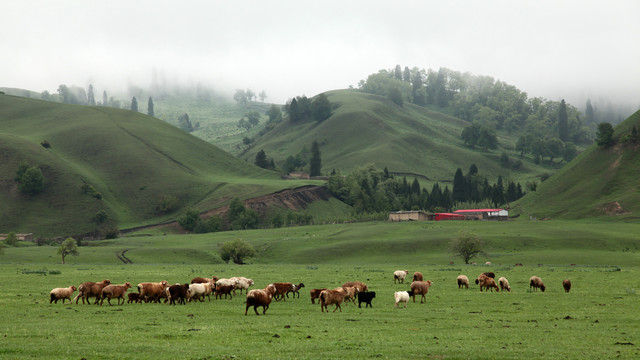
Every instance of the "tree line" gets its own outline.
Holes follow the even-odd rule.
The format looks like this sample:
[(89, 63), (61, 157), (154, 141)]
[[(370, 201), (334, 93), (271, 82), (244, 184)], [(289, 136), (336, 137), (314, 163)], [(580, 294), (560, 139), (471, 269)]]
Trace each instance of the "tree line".
[(459, 167), (454, 175), (452, 189), (447, 184), (443, 188), (437, 181), (429, 191), (421, 186), (416, 177), (410, 184), (406, 177), (397, 178), (386, 169), (381, 170), (372, 165), (368, 165), (357, 169), (349, 175), (344, 176), (338, 172), (331, 175), (327, 183), (328, 188), (333, 196), (353, 207), (356, 213), (375, 213), (406, 210), (424, 210), (434, 212), (446, 212), (458, 207), (498, 207), (520, 198), (525, 194), (520, 183), (510, 182), (505, 185), (504, 181), (500, 175), (496, 183), (490, 184), (487, 178), (478, 174), (478, 168), (472, 164), (467, 175), (463, 175), (462, 171)]

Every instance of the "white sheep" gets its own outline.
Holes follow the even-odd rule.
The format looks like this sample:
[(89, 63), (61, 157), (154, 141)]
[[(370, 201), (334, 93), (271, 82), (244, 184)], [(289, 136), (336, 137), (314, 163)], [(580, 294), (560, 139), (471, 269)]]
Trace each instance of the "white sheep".
[(399, 291), (394, 293), (395, 303), (394, 307), (397, 308), (399, 303), (402, 302), (404, 303), (404, 309), (405, 307), (406, 309), (408, 300), (413, 296), (413, 292), (411, 291)]
[(228, 280), (237, 281), (233, 291), (233, 292), (235, 296), (235, 290), (240, 290), (241, 295), (244, 289), (246, 293), (247, 292), (248, 292), (249, 287), (253, 285), (254, 285), (254, 281), (251, 279), (243, 277), (232, 277)]
[(210, 296), (213, 291), (213, 285), (210, 283), (195, 283), (189, 285), (189, 289), (191, 292), (191, 297), (189, 301), (198, 299), (202, 302), (204, 302), (204, 297), (207, 296), (210, 302)]
[(469, 286), (469, 281), (467, 276), (465, 275), (459, 275), (457, 278), (457, 284), (459, 289), (463, 287), (461, 286), (465, 286), (468, 290)]
[(396, 283), (396, 279), (399, 283), (404, 283), (405, 278), (408, 274), (408, 270), (396, 270), (398, 271), (394, 271), (393, 276), (394, 274), (394, 284)]
[(546, 288), (540, 277), (535, 276), (531, 276), (530, 281), (530, 290), (536, 291), (539, 287), (542, 292), (543, 292), (547, 289)]
[(506, 291), (505, 290), (509, 292), (511, 291), (508, 280), (504, 277), (500, 277), (498, 281), (500, 288), (502, 291)]
[(50, 303), (54, 302), (56, 305), (58, 300), (62, 300), (63, 305), (65, 299), (69, 299), (70, 303), (72, 302), (71, 297), (73, 294), (77, 289), (74, 285), (71, 286), (67, 288), (55, 288), (51, 290), (50, 295)]

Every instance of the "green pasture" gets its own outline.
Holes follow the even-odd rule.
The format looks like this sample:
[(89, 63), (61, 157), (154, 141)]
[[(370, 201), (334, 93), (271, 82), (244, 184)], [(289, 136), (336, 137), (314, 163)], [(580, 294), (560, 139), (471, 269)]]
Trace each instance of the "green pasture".
[[(640, 318), (638, 308), (640, 285), (639, 249), (640, 225), (568, 221), (515, 221), (511, 222), (429, 222), (343, 224), (196, 235), (166, 235), (159, 229), (123, 238), (82, 244), (79, 257), (67, 256), (67, 265), (61, 265), (54, 246), (35, 246), (22, 243), (16, 248), (5, 248), (0, 263), (3, 280), (0, 284), (0, 359), (43, 358), (177, 358), (198, 359), (363, 358), (479, 358), (521, 359), (526, 357), (555, 359), (636, 358), (640, 355)], [(120, 306), (49, 303), (49, 290), (107, 278), (116, 284), (150, 281), (189, 282), (192, 277), (216, 275), (220, 277), (245, 276), (254, 279), (259, 289), (272, 282), (304, 282), (301, 298), (272, 303), (265, 316), (245, 315), (244, 295), (178, 306), (163, 304), (125, 304)], [(309, 288), (332, 288), (353, 280), (365, 281), (376, 294), (372, 308), (343, 305), (342, 312), (322, 313), (318, 304), (310, 304)], [(407, 308), (394, 309), (393, 291), (408, 290), (409, 284), (393, 284), (393, 270), (421, 271), (433, 284), (424, 304), (410, 302)], [(474, 232), (485, 240), (490, 257), (477, 258), (478, 265), (465, 265), (447, 251), (448, 241), (463, 229)], [(256, 246), (259, 255), (247, 265), (224, 264), (217, 254), (217, 244), (240, 237)], [(513, 289), (511, 293), (480, 292), (472, 280), (486, 270), (508, 278)], [(533, 275), (541, 276), (547, 287), (547, 292), (530, 292), (527, 279)], [(470, 289), (458, 289), (455, 278), (465, 273), (473, 283)], [(574, 285), (570, 293), (563, 293), (562, 279), (570, 279)], [(124, 254), (133, 264), (124, 265), (116, 256)]]
[[(0, 266), (3, 275), (0, 320), (0, 357), (4, 359), (45, 358), (53, 359), (84, 358), (120, 359), (128, 358), (242, 359), (319, 358), (526, 358), (637, 358), (640, 354), (640, 321), (637, 310), (640, 270), (636, 267), (598, 266), (449, 266), (370, 263), (365, 265), (257, 265), (237, 266), (220, 264), (208, 265), (71, 265), (13, 264)], [(120, 306), (49, 303), (48, 294), (52, 288), (108, 278), (114, 283), (152, 281), (187, 282), (194, 276), (246, 276), (256, 280), (256, 287), (261, 288), (271, 282), (288, 281), (305, 283), (300, 298), (272, 303), (265, 316), (257, 316), (251, 311), (245, 316), (244, 294), (232, 298), (175, 306), (164, 304), (125, 304)], [(321, 313), (319, 305), (311, 305), (308, 289), (340, 286), (343, 281), (364, 280), (376, 294), (372, 308), (343, 305), (342, 312)], [(394, 309), (393, 291), (408, 290), (408, 284), (393, 284), (392, 271), (405, 268), (411, 272), (420, 271), (434, 283), (424, 304), (409, 302), (407, 308)], [(509, 279), (513, 290), (509, 293), (480, 293), (474, 284), (470, 289), (457, 289), (455, 277), (462, 272), (473, 279), (478, 273), (491, 270)], [(531, 275), (541, 276), (548, 288), (546, 292), (529, 292), (528, 280)], [(564, 278), (572, 279), (573, 288), (569, 294), (563, 292), (561, 283)]]

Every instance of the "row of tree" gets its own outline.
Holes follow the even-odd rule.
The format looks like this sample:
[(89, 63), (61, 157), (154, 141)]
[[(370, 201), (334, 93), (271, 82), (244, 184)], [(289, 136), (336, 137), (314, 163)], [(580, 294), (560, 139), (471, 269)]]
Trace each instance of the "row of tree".
[(434, 212), (449, 211), (463, 203), (479, 204), (484, 203), (496, 207), (518, 199), (524, 195), (522, 187), (519, 183), (509, 182), (505, 189), (502, 177), (498, 177), (498, 181), (490, 185), (487, 178), (478, 175), (476, 166), (472, 165), (468, 176), (463, 176), (461, 169), (457, 170), (454, 176), (453, 191), (446, 185), (443, 190), (439, 183), (435, 183), (429, 192), (426, 188), (422, 188), (416, 177), (410, 184), (406, 178), (396, 179), (387, 169), (381, 170), (370, 165), (355, 170), (352, 174), (345, 176), (337, 173), (330, 176), (327, 186), (334, 196), (347, 204), (352, 206), (357, 213), (370, 213), (421, 209)]
[(290, 121), (294, 122), (310, 120), (314, 120), (320, 122), (325, 120), (331, 116), (332, 106), (326, 95), (322, 93), (313, 98), (312, 100), (303, 95), (304, 96), (297, 96), (289, 100), (283, 107), (283, 109), (288, 116)]

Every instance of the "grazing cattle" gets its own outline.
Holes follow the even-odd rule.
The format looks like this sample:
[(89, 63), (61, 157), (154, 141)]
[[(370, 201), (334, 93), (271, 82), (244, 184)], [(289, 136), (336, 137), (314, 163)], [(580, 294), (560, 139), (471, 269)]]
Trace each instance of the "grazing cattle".
[(404, 283), (405, 278), (408, 274), (408, 270), (398, 270), (393, 273), (394, 285), (398, 280), (398, 283)]
[(361, 292), (368, 291), (368, 287), (366, 284), (359, 281), (354, 281), (356, 282), (344, 282), (346, 283), (342, 284), (342, 287), (356, 287), (360, 293)]
[(229, 296), (230, 301), (232, 298), (232, 292), (235, 288), (235, 285), (216, 285), (215, 294), (215, 298), (218, 299), (222, 299), (222, 295), (224, 295), (226, 300), (227, 296)]
[(570, 291), (571, 287), (571, 281), (569, 279), (565, 279), (562, 284), (565, 291), (566, 292), (568, 293)]
[(302, 283), (300, 283), (296, 285), (293, 285), (293, 288), (285, 294), (288, 299), (288, 294), (290, 293), (294, 294), (292, 296), (293, 298), (297, 297), (295, 295), (297, 294), (298, 299), (300, 296), (299, 290), (303, 287), (305, 287), (306, 286)]
[(176, 299), (179, 304), (186, 304), (186, 300), (190, 298), (190, 292), (189, 288), (190, 284), (175, 284), (168, 287), (167, 290), (169, 293), (169, 305), (176, 305)]
[(413, 276), (412, 281), (423, 281), (423, 274), (420, 272), (414, 272)]
[(425, 303), (426, 299), (425, 295), (427, 294), (429, 289), (432, 284), (433, 283), (429, 280), (425, 281), (415, 281), (411, 283), (410, 289), (413, 293), (413, 301), (415, 304), (415, 296), (417, 295), (421, 295), (421, 303)]
[(165, 289), (169, 286), (168, 281), (164, 280), (160, 282), (144, 282), (137, 285), (138, 292), (140, 293), (140, 297), (147, 303), (151, 301), (155, 302), (159, 302), (159, 298), (166, 298), (167, 295)]
[(369, 307), (373, 307), (371, 303), (373, 298), (375, 298), (376, 294), (375, 292), (364, 291), (366, 292), (359, 292), (357, 296), (358, 296), (358, 304), (361, 309), (361, 303), (366, 303), (365, 308), (371, 306)]
[(315, 299), (318, 299), (322, 290), (328, 290), (325, 288), (321, 288), (323, 289), (311, 289), (310, 291), (310, 295), (312, 304), (315, 304)]
[(275, 286), (273, 284), (269, 284), (266, 288), (262, 289), (256, 289), (252, 290), (247, 293), (245, 315), (246, 316), (249, 308), (253, 305), (256, 315), (260, 315), (259, 314), (256, 307), (263, 306), (263, 314), (265, 314), (275, 294), (276, 290)]
[(95, 297), (96, 299), (95, 304), (97, 304), (101, 297), (102, 289), (111, 283), (107, 278), (101, 282), (95, 283), (97, 282), (85, 282), (81, 284), (78, 288), (79, 293), (77, 295), (74, 299), (76, 304), (78, 304), (79, 297), (80, 299), (81, 297), (84, 305), (86, 299), (88, 305), (89, 303), (89, 297)]
[(334, 312), (339, 309), (341, 311), (341, 305), (345, 298), (345, 292), (343, 288), (337, 288), (340, 290), (323, 290), (320, 294), (319, 298), (322, 312), (326, 309), (328, 313), (328, 305), (336, 305)]
[(504, 277), (500, 277), (498, 281), (498, 283), (500, 287), (501, 290), (504, 291), (510, 292), (511, 289), (508, 280)]
[(394, 293), (395, 303), (394, 307), (397, 308), (399, 303), (402, 302), (404, 303), (404, 309), (405, 307), (406, 309), (409, 298), (413, 296), (413, 292), (411, 291), (399, 291)]
[[(125, 302), (125, 295), (128, 289), (132, 286), (130, 282), (126, 282), (125, 284), (121, 285), (109, 285), (103, 288), (101, 295), (100, 307), (102, 306), (104, 299), (107, 298), (109, 306), (111, 306), (110, 300), (113, 298), (117, 299), (118, 305), (123, 305)], [(120, 300), (122, 300), (122, 304), (120, 304)]]
[(276, 289), (276, 293), (274, 295), (274, 299), (277, 301), (282, 300), (286, 301), (285, 297), (287, 293), (294, 290), (294, 286), (292, 283), (288, 282), (283, 282), (285, 283), (273, 283)]
[(469, 281), (467, 276), (465, 275), (459, 275), (457, 278), (457, 284), (459, 289), (463, 287), (463, 286), (467, 288), (468, 290), (469, 286)]
[(530, 290), (537, 291), (538, 287), (542, 292), (544, 292), (546, 288), (541, 278), (540, 278), (536, 276), (532, 276), (530, 279)]
[(56, 305), (58, 300), (62, 300), (62, 304), (64, 304), (65, 299), (67, 299), (72, 303), (71, 297), (73, 293), (78, 289), (73, 285), (67, 288), (55, 288), (50, 291), (50, 305), (53, 301)]

